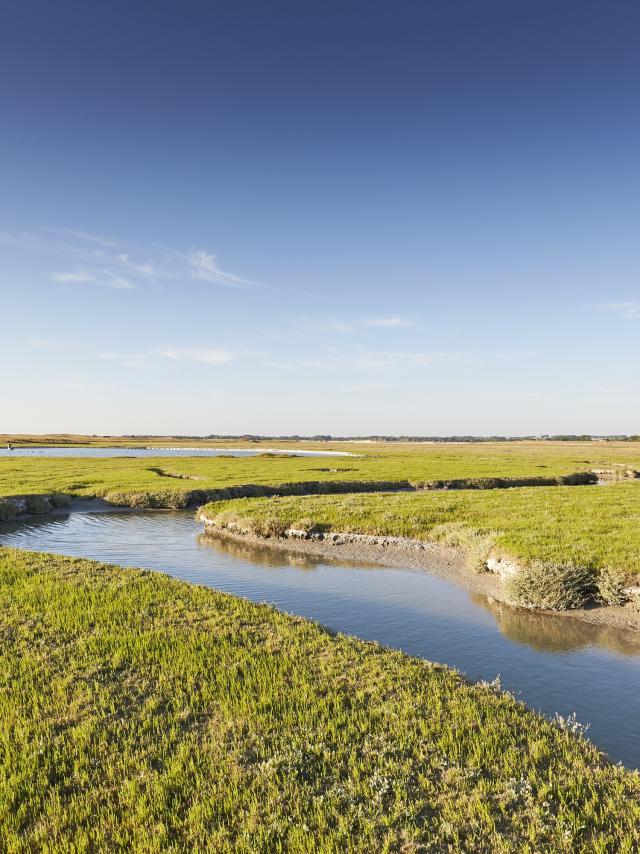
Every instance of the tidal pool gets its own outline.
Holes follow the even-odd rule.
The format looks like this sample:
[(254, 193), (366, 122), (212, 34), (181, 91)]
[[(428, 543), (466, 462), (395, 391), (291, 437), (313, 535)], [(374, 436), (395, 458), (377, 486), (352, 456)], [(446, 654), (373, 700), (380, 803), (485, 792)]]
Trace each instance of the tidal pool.
[(587, 623), (577, 618), (537, 614), (510, 607), (482, 595), (471, 594), (426, 572), (333, 562), (329, 560), (242, 544), (203, 533), (202, 526), (190, 512), (80, 513), (0, 525), (0, 545), (83, 557), (129, 566), (146, 567), (260, 602), (268, 602), (283, 610), (314, 619), (331, 628), (400, 649), (408, 653), (458, 668), (474, 680), (492, 680), (499, 674), (502, 686), (534, 708), (549, 716), (575, 714), (579, 722), (590, 725), (587, 735), (616, 761), (640, 768), (640, 633)]

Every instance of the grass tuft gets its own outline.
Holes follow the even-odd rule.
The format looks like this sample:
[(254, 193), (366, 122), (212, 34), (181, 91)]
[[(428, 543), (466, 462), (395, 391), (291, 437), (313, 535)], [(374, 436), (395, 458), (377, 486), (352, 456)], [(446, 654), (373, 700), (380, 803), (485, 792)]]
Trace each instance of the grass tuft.
[(507, 580), (505, 584), (506, 590), (513, 603), (522, 607), (561, 611), (580, 608), (593, 600), (597, 589), (594, 570), (569, 564), (555, 564), (539, 561), (535, 561), (521, 569)]

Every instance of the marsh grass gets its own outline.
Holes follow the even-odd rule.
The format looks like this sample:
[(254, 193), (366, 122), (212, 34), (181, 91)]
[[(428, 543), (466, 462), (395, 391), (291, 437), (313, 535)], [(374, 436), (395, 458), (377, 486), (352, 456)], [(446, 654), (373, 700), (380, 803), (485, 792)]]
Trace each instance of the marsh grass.
[[(620, 603), (624, 589), (640, 572), (640, 482), (631, 481), (603, 487), (544, 487), (489, 491), (427, 492), (422, 493), (309, 496), (296, 499), (281, 497), (269, 500), (251, 499), (211, 503), (201, 510), (206, 517), (224, 520), (230, 513), (239, 527), (254, 530), (261, 517), (276, 518), (286, 529), (302, 518), (318, 530), (404, 537), (453, 545), (464, 552), (471, 568), (482, 571), (489, 555), (511, 559), (524, 566), (538, 562), (549, 566), (552, 573), (557, 566), (572, 567), (591, 579), (585, 587), (591, 596), (606, 604)], [(571, 593), (566, 601), (574, 601)]]
[[(621, 466), (640, 470), (640, 443), (620, 443), (510, 442), (463, 445), (413, 445), (335, 443), (335, 448), (361, 454), (345, 463), (345, 457), (323, 457), (321, 465), (313, 458), (274, 456), (196, 458), (92, 458), (0, 457), (0, 496), (59, 493), (77, 496), (101, 497), (109, 494), (160, 494), (166, 492), (167, 469), (175, 480), (169, 493), (193, 490), (192, 480), (197, 479), (202, 490), (217, 490), (245, 485), (266, 486), (304, 482), (387, 482), (395, 488), (469, 488), (484, 489), (511, 486), (562, 484), (563, 480), (583, 482), (596, 477), (590, 469), (604, 470)], [(326, 445), (314, 443), (308, 446), (328, 449)]]
[(572, 726), (544, 720), (492, 685), (470, 685), (454, 671), (352, 638), (331, 634), (314, 624), (244, 600), (148, 572), (121, 569), (87, 561), (0, 549), (0, 849), (11, 852), (62, 851), (361, 852), (475, 851), (480, 852), (634, 852), (640, 843), (640, 777), (606, 761)]

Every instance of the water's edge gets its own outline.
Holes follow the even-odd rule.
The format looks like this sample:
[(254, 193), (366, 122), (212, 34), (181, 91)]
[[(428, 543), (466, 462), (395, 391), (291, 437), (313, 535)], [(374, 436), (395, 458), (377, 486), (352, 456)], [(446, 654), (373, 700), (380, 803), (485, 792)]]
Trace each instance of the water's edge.
[[(444, 547), (411, 551), (362, 543), (340, 544), (269, 542), (256, 538), (228, 537), (204, 528), (190, 511), (125, 511), (95, 502), (81, 502), (77, 511), (19, 520), (0, 526), (0, 545), (33, 551), (74, 556), (125, 567), (143, 567), (275, 607), (318, 622), (330, 628), (456, 668), (472, 681), (493, 681), (499, 673), (503, 687), (546, 716), (577, 714), (579, 722), (590, 723), (592, 740), (611, 757), (633, 767), (640, 767), (640, 736), (636, 724), (640, 710), (640, 634), (636, 631), (591, 623), (573, 616), (515, 609), (480, 591), (466, 593), (450, 574), (459, 566), (459, 556)], [(429, 568), (410, 560), (411, 555), (431, 558)], [(467, 579), (480, 582), (488, 580), (465, 570)]]
[[(389, 567), (421, 569), (458, 586), (470, 593), (482, 594), (513, 608), (503, 585), (504, 578), (519, 568), (510, 561), (492, 559), (492, 571), (474, 573), (467, 568), (462, 550), (438, 543), (398, 537), (368, 535), (349, 532), (320, 533), (309, 536), (300, 531), (288, 530), (282, 537), (263, 537), (241, 529), (230, 527), (219, 527), (213, 519), (200, 512), (196, 515), (204, 524), (207, 535), (232, 539), (236, 541), (265, 546), (272, 549), (329, 558), (336, 561), (363, 561)], [(576, 620), (623, 629), (640, 631), (640, 611), (621, 606), (601, 606), (595, 607), (549, 612), (534, 608), (535, 613), (546, 614), (550, 613), (563, 619)]]

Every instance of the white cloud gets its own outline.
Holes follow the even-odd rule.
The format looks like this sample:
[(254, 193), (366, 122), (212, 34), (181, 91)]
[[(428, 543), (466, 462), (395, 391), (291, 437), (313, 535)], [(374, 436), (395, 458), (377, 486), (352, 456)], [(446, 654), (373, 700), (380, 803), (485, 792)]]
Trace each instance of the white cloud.
[(430, 367), (443, 364), (451, 359), (451, 354), (440, 352), (415, 352), (383, 351), (381, 352), (371, 352), (360, 354), (356, 359), (355, 366), (366, 368), (383, 368), (400, 366), (405, 367)]
[(215, 256), (204, 250), (191, 249), (188, 253), (186, 257), (191, 269), (192, 277), (215, 284), (233, 287), (255, 286), (257, 283), (228, 272), (221, 269)]
[(228, 363), (234, 360), (234, 354), (227, 350), (223, 349), (201, 349), (176, 348), (159, 351), (159, 355), (175, 361), (186, 361), (212, 365), (218, 365)]
[[(191, 249), (185, 253), (157, 245), (141, 246), (129, 246), (124, 243), (80, 231), (65, 229), (48, 229), (39, 233), (0, 231), (0, 240), (29, 252), (32, 257), (37, 254), (53, 267), (51, 277), (55, 282), (63, 284), (79, 283), (128, 290), (161, 282), (176, 283), (197, 279), (220, 285), (237, 288), (259, 285), (257, 283), (221, 268), (215, 256), (204, 249)], [(72, 266), (56, 270), (62, 266), (60, 259), (74, 262)]]
[(148, 354), (142, 353), (101, 352), (97, 354), (97, 358), (107, 361), (112, 362), (120, 367), (129, 368), (143, 368), (147, 363)]
[(166, 359), (210, 365), (220, 365), (228, 363), (234, 360), (235, 356), (231, 351), (223, 349), (166, 348), (141, 352), (114, 352), (110, 351), (97, 353), (97, 358), (108, 361), (123, 367), (134, 367), (139, 368), (148, 366), (155, 361), (156, 363), (160, 359)]
[(406, 328), (414, 325), (414, 320), (395, 315), (366, 318), (343, 319), (335, 317), (315, 318), (301, 318), (297, 320), (297, 331), (308, 330), (317, 337), (324, 336), (328, 333), (338, 333), (344, 335), (358, 334), (368, 327), (383, 329)]
[(85, 232), (68, 229), (60, 228), (58, 229), (51, 229), (51, 231), (64, 234), (70, 237), (107, 247), (115, 248), (118, 244), (114, 241), (103, 237), (90, 234)]
[(371, 351), (345, 355), (329, 351), (329, 356), (305, 360), (301, 363), (304, 368), (327, 370), (332, 369), (349, 370), (347, 369), (379, 369), (399, 367), (431, 367), (444, 364), (458, 357), (453, 354), (437, 352)]
[(414, 321), (398, 316), (387, 316), (383, 317), (370, 318), (364, 321), (365, 326), (388, 328), (395, 328), (406, 327), (414, 325)]
[(364, 383), (362, 384), (357, 384), (344, 387), (339, 390), (343, 393), (369, 393), (392, 388), (392, 385), (388, 383)]
[(65, 340), (61, 338), (51, 337), (42, 338), (34, 337), (25, 339), (25, 343), (32, 347), (45, 349), (50, 348), (55, 348), (65, 344)]
[(626, 319), (635, 320), (640, 320), (640, 302), (628, 301), (623, 301), (621, 302), (604, 303), (596, 306), (599, 309), (612, 312), (620, 315)]
[(55, 282), (62, 283), (91, 283), (95, 281), (94, 275), (85, 270), (77, 270), (66, 272), (54, 273), (52, 277)]
[(476, 399), (484, 401), (507, 402), (525, 401), (530, 400), (532, 401), (544, 399), (544, 394), (540, 392), (506, 392), (504, 393), (495, 393), (479, 394)]

